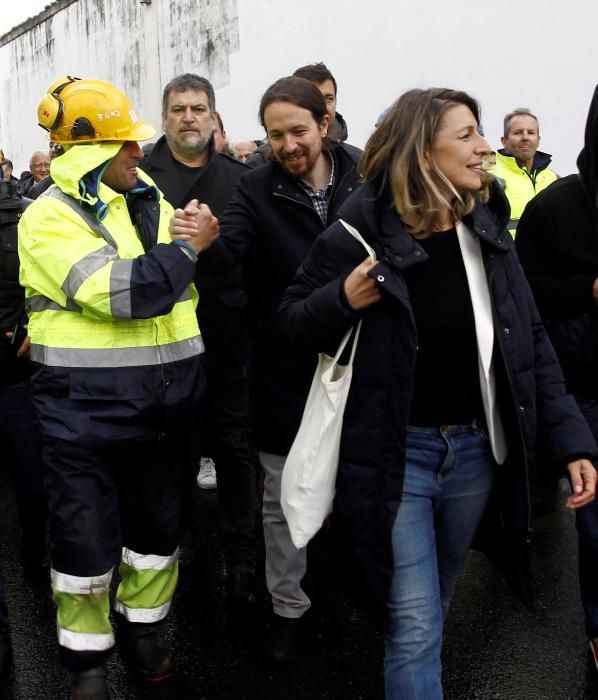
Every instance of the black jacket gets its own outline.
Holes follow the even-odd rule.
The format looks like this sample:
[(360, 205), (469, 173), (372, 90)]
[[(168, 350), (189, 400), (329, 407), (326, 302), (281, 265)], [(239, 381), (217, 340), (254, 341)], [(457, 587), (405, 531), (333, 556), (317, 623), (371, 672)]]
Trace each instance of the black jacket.
[(18, 195), (16, 182), (0, 180), (0, 388), (28, 380), (30, 371), (28, 359), (15, 357), (23, 338), (19, 332), (16, 344), (6, 337), (6, 331), (14, 332), (16, 327), (26, 325), (27, 321), (25, 309), (25, 293), (19, 282), (18, 229), (18, 222), (28, 202)]
[[(219, 373), (218, 381), (222, 381), (224, 375), (234, 382), (244, 373), (247, 360), (247, 344), (245, 324), (245, 312), (246, 298), (239, 266), (232, 266), (215, 276), (210, 275), (208, 271), (196, 275), (194, 280), (200, 295), (197, 314), (206, 350), (206, 366), (211, 375), (211, 370)], [(152, 177), (165, 196), (166, 200), (176, 208), (183, 207), (193, 198), (208, 205), (215, 216), (220, 217), (232, 197), (239, 179), (248, 169), (246, 165), (224, 154), (216, 152), (212, 141), (206, 165), (197, 169), (197, 174), (191, 185), (184, 191), (178, 187), (179, 177), (176, 165), (164, 135), (155, 143), (143, 148), (145, 156), (139, 167)]]
[[(275, 322), (277, 310), (285, 290), (316, 239), (326, 227), (313, 207), (309, 197), (295, 179), (284, 171), (278, 162), (271, 161), (264, 166), (251, 170), (240, 179), (236, 193), (221, 219), (221, 238), (205, 253), (199, 256), (200, 277), (204, 268), (213, 273), (243, 259), (249, 302), (250, 334), (252, 341), (252, 405), (256, 426), (258, 448), (281, 456), (287, 454), (299, 424), (315, 366), (315, 358), (296, 355), (276, 330)], [(331, 150), (335, 161), (335, 181), (328, 212), (328, 223), (334, 222), (339, 207), (359, 185), (356, 159), (340, 144)]]
[[(417, 349), (416, 331), (403, 270), (426, 262), (427, 253), (404, 228), (394, 209), (375, 196), (374, 186), (365, 186), (339, 211), (339, 216), (353, 224), (376, 251), (380, 262), (370, 272), (382, 289), (382, 300), (365, 311), (349, 397), (345, 411), (334, 514), (344, 542), (349, 542), (350, 560), (356, 563), (358, 590), (383, 609), (392, 573), (391, 530), (401, 496), (404, 468), (405, 442)], [(519, 593), (531, 604), (531, 548), (533, 481), (536, 439), (545, 440), (553, 456), (562, 462), (581, 453), (595, 454), (596, 444), (572, 397), (566, 394), (561, 371), (542, 325), (506, 227), (509, 212), (503, 194), (495, 189), (490, 205), (479, 205), (464, 222), (479, 237), (493, 306), (495, 337), (495, 362), (499, 405), (509, 444), (509, 458), (499, 469), (498, 498), (492, 500), (494, 557), (509, 558), (510, 572), (516, 576)], [(339, 222), (320, 236), (284, 298), (279, 319), (280, 330), (305, 354), (322, 351), (333, 354), (346, 331), (359, 317), (347, 304), (342, 290), (343, 278), (365, 258), (362, 246), (350, 236)]]
[(584, 147), (578, 158), (579, 174), (571, 175), (555, 182), (528, 203), (517, 229), (516, 246), (523, 267), (534, 293), (536, 302), (561, 361), (569, 389), (578, 397), (598, 399), (598, 308), (591, 292), (598, 273), (598, 87), (592, 101), (587, 122)]

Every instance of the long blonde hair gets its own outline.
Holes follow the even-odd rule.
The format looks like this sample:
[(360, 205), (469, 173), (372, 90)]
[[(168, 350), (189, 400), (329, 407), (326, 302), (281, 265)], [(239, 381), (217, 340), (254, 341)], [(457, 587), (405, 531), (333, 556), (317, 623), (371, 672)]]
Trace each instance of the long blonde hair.
[(422, 238), (430, 234), (441, 222), (441, 213), (450, 210), (456, 222), (472, 210), (477, 201), (485, 202), (489, 200), (490, 175), (484, 178), (482, 187), (479, 191), (460, 194), (433, 161), (426, 160), (445, 114), (451, 107), (461, 104), (469, 107), (479, 125), (479, 108), (477, 102), (466, 93), (443, 88), (432, 88), (427, 90), (415, 89), (404, 93), (391, 107), (380, 125), (369, 139), (359, 165), (361, 174), (366, 182), (379, 182), (380, 194), (385, 191), (389, 193), (400, 216), (412, 218), (415, 213), (418, 221), (410, 230), (415, 237)]

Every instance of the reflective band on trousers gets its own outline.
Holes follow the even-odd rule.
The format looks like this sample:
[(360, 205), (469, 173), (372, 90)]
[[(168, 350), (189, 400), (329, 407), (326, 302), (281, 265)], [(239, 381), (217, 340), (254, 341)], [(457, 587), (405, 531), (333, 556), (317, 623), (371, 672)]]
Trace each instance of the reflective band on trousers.
[(201, 336), (194, 337), (166, 345), (119, 348), (90, 349), (80, 348), (67, 348), (49, 347), (37, 344), (31, 344), (30, 360), (47, 366), (77, 368), (104, 368), (150, 366), (170, 363), (191, 358), (204, 352), (204, 345)]
[(149, 570), (162, 571), (171, 567), (178, 561), (179, 551), (178, 547), (170, 556), (163, 556), (151, 554), (140, 554), (129, 549), (123, 547), (121, 558), (122, 562), (137, 570)]
[(75, 651), (102, 651), (107, 650), (113, 647), (115, 642), (113, 633), (101, 634), (75, 632), (63, 629), (59, 625), (57, 629), (58, 642), (62, 646)]
[(66, 574), (51, 568), (51, 584), (54, 591), (78, 595), (91, 595), (109, 591), (112, 576), (112, 569), (101, 575), (89, 577), (83, 577)]
[(125, 617), (128, 621), (138, 623), (151, 623), (160, 621), (167, 615), (171, 605), (170, 601), (157, 608), (132, 608), (128, 607), (121, 602), (117, 600), (114, 605), (114, 609), (119, 613)]

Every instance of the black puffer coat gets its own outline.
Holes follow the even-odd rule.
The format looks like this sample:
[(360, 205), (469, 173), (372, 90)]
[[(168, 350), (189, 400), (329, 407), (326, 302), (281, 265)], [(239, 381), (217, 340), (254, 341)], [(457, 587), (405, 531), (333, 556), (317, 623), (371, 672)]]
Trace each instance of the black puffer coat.
[[(382, 300), (365, 311), (344, 423), (334, 512), (343, 542), (349, 542), (349, 558), (356, 563), (358, 589), (381, 610), (385, 602), (392, 572), (391, 529), (401, 497), (404, 470), (405, 442), (417, 349), (416, 331), (403, 269), (426, 262), (427, 254), (404, 228), (395, 210), (376, 197), (373, 185), (363, 186), (343, 207), (338, 215), (355, 226), (376, 251), (380, 262), (370, 272), (382, 289)], [(568, 457), (596, 453), (595, 442), (572, 397), (567, 395), (559, 365), (544, 330), (506, 228), (509, 211), (502, 192), (495, 190), (489, 206), (478, 205), (464, 223), (479, 237), (492, 300), (495, 332), (495, 359), (499, 405), (507, 433), (510, 455), (499, 470), (498, 499), (493, 502), (502, 530), (493, 529), (494, 544), (503, 546), (494, 556), (508, 556), (521, 595), (531, 604), (531, 534), (535, 448), (537, 439), (544, 440), (555, 459), (567, 463)], [(365, 258), (363, 247), (338, 222), (319, 237), (283, 300), (279, 320), (281, 330), (304, 352), (325, 351), (333, 355), (343, 334), (359, 317), (344, 300), (342, 286), (345, 276)]]

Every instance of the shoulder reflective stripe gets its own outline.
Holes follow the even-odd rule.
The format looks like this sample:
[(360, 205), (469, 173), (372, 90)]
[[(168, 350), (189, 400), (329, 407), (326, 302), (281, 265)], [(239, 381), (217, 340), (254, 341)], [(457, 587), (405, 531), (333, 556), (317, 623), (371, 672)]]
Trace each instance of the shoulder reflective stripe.
[(99, 634), (75, 632), (64, 629), (58, 626), (57, 631), (58, 641), (61, 646), (76, 651), (103, 651), (112, 648), (115, 644), (114, 636), (112, 633), (106, 634)]
[(112, 266), (110, 278), (110, 294), (111, 312), (114, 317), (131, 319), (132, 315), (131, 288), (131, 279), (134, 261), (133, 259), (117, 260)]
[(107, 264), (112, 261), (119, 260), (118, 255), (113, 247), (109, 246), (105, 246), (102, 248), (93, 252), (82, 258), (73, 265), (63, 283), (61, 288), (68, 298), (73, 299), (81, 286), (88, 278)]
[(146, 623), (156, 622), (163, 619), (167, 615), (171, 605), (170, 601), (159, 607), (155, 608), (132, 608), (125, 606), (122, 602), (117, 600), (114, 604), (114, 609), (126, 618), (129, 622)]
[(170, 556), (163, 556), (151, 554), (141, 554), (123, 547), (121, 556), (122, 562), (138, 570), (164, 570), (172, 567), (178, 559), (179, 553), (178, 547)]
[(80, 577), (62, 573), (51, 568), (51, 582), (53, 590), (71, 594), (84, 595), (90, 595), (108, 591), (110, 586), (112, 575), (112, 569), (101, 575), (90, 577)]
[(160, 346), (99, 349), (71, 348), (55, 348), (37, 344), (31, 344), (30, 357), (32, 361), (48, 366), (77, 368), (128, 367), (148, 366), (164, 364), (191, 358), (204, 352), (204, 346), (201, 336), (194, 337), (168, 345)]
[(116, 249), (118, 248), (116, 242), (110, 233), (102, 223), (100, 223), (92, 212), (81, 205), (80, 201), (62, 191), (58, 187), (54, 186), (47, 190), (42, 196), (51, 196), (68, 205), (72, 209), (83, 219), (90, 229), (102, 237), (111, 246)]

